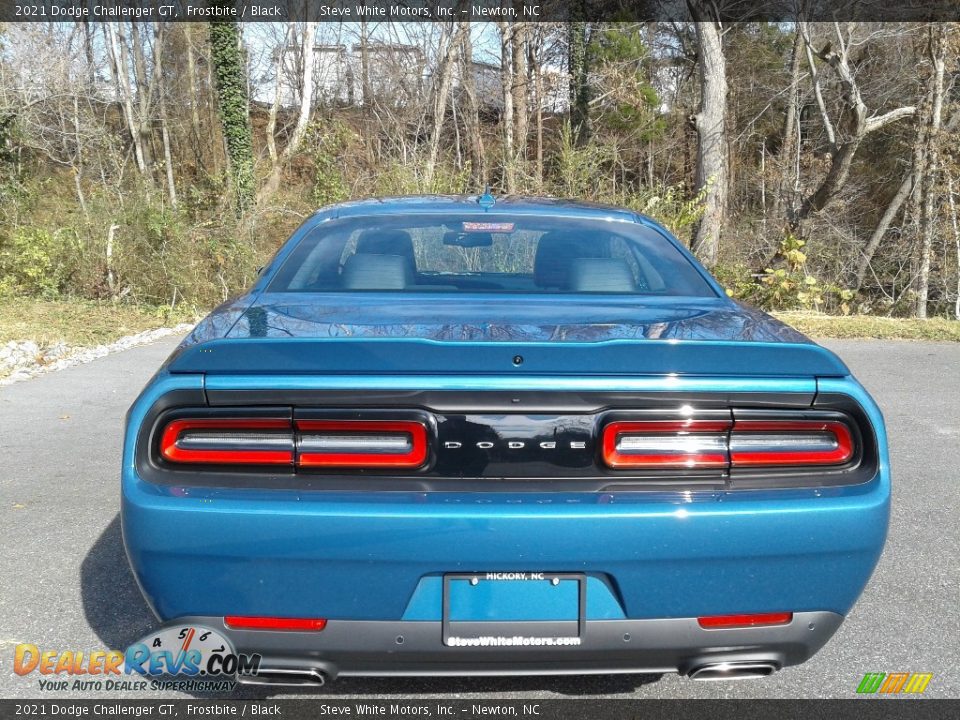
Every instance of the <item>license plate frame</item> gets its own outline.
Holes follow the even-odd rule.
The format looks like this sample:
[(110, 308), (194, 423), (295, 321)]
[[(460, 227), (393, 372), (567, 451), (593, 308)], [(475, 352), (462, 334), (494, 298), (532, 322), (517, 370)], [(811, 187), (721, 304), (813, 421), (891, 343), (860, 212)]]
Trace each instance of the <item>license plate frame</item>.
[[(582, 573), (558, 572), (520, 572), (494, 573), (485, 571), (470, 573), (457, 572), (443, 574), (442, 591), (442, 642), (444, 646), (451, 646), (451, 638), (458, 637), (454, 632), (458, 626), (470, 632), (475, 632), (482, 628), (484, 635), (509, 637), (519, 635), (560, 641), (532, 645), (538, 647), (554, 645), (579, 645), (585, 635), (586, 628), (587, 576)], [(492, 583), (552, 582), (555, 578), (558, 582), (571, 581), (577, 582), (577, 620), (451, 620), (451, 586), (454, 581), (472, 581)], [(557, 629), (564, 629), (568, 626), (576, 626), (576, 634), (563, 633), (553, 634)], [(489, 575), (502, 575), (511, 577), (489, 577)]]

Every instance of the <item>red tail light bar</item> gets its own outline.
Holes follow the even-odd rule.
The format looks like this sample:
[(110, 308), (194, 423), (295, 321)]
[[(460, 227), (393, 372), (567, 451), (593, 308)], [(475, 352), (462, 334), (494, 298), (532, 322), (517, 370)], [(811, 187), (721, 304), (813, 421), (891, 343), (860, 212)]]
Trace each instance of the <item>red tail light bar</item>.
[(293, 465), (294, 459), (294, 440), (290, 430), (290, 421), (281, 419), (234, 419), (234, 418), (173, 419), (165, 428), (160, 441), (160, 454), (168, 461), (179, 463), (239, 464)]
[(410, 420), (305, 420), (239, 418), (191, 418), (171, 420), (164, 428), (160, 440), (160, 454), (167, 462), (190, 464), (195, 463), (229, 465), (282, 465), (299, 467), (393, 469), (414, 469), (422, 466), (428, 458), (428, 440), (426, 427), (422, 422)]
[(852, 430), (846, 422), (835, 419), (804, 419), (764, 419), (640, 421), (614, 421), (606, 425), (602, 431), (601, 454), (604, 464), (615, 469), (711, 469), (825, 466), (840, 466), (852, 460), (855, 454), (855, 443)]
[(829, 420), (737, 420), (730, 438), (730, 454), (732, 467), (812, 465), (822, 466), (844, 464), (852, 458), (854, 453), (854, 443), (850, 428), (844, 422)]

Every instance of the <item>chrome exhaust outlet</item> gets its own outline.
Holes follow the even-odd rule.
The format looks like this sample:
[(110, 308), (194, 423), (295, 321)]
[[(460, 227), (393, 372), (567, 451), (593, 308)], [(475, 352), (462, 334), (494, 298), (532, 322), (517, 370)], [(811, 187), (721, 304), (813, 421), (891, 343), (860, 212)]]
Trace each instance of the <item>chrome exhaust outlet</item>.
[(260, 668), (255, 675), (237, 675), (237, 682), (246, 685), (299, 686), (321, 687), (326, 684), (327, 674), (316, 668)]
[(699, 666), (688, 673), (688, 677), (693, 680), (704, 681), (714, 681), (752, 679), (766, 677), (780, 670), (778, 665), (768, 662), (732, 661), (712, 663)]

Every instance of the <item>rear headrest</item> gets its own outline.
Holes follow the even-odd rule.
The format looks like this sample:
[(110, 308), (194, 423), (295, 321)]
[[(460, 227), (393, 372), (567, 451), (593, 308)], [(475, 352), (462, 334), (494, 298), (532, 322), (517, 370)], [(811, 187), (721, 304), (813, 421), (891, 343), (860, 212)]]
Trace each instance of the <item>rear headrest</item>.
[(363, 232), (357, 239), (356, 254), (392, 255), (401, 256), (409, 262), (412, 272), (416, 270), (415, 254), (413, 242), (410, 233), (404, 230), (394, 229), (371, 229)]
[(371, 290), (401, 290), (413, 284), (412, 268), (406, 258), (398, 255), (385, 255), (364, 253), (351, 256), (344, 264), (341, 276), (342, 287), (346, 289)]
[(600, 243), (589, 243), (575, 236), (559, 231), (545, 233), (538, 241), (534, 262), (534, 283), (540, 288), (562, 288), (568, 286), (570, 269), (575, 260), (584, 257), (601, 257), (603, 248)]
[(569, 275), (569, 289), (578, 292), (634, 293), (636, 289), (634, 278), (629, 266), (624, 260), (609, 258), (582, 258), (571, 265)]

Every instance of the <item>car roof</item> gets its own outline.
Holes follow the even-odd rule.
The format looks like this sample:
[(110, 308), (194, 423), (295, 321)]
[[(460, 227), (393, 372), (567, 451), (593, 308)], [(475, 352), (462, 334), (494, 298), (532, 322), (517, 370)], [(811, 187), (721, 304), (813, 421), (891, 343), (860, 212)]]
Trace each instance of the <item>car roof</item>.
[(418, 195), (374, 198), (347, 202), (321, 209), (317, 212), (328, 213), (335, 217), (346, 217), (379, 214), (406, 213), (458, 213), (495, 214), (507, 212), (512, 214), (562, 216), (627, 221), (650, 220), (629, 209), (586, 202), (543, 197), (514, 196), (510, 195), (494, 196), (494, 205), (482, 204), (480, 195)]

